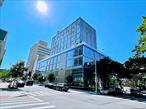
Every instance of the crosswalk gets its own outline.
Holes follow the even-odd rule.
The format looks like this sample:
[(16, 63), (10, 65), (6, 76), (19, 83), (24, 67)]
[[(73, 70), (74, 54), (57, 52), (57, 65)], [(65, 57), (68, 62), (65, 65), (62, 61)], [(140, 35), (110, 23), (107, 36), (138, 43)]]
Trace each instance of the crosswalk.
[(28, 95), (35, 96), (49, 96), (51, 94), (46, 91), (35, 91), (33, 92), (28, 92), (27, 91)]
[(46, 102), (33, 96), (26, 96), (24, 97), (17, 97), (5, 100), (0, 100), (0, 109), (55, 109), (56, 106), (53, 105), (48, 102)]

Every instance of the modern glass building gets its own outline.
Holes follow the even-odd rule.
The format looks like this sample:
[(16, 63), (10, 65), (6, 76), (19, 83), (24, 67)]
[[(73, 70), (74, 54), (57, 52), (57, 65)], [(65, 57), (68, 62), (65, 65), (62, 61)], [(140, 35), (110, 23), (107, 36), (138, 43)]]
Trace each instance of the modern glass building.
[(37, 68), (36, 71), (41, 72), (44, 76), (48, 74), (49, 72), (53, 72), (55, 74), (56, 78), (56, 82), (65, 82), (65, 78), (69, 75), (72, 75), (73, 77), (74, 85), (76, 86), (80, 86), (84, 87), (85, 85), (88, 81), (86, 77), (91, 75), (89, 74), (95, 72), (95, 67), (94, 68), (90, 68), (94, 66), (95, 66), (95, 62), (97, 60), (99, 60), (103, 58), (104, 56), (96, 50), (96, 30), (92, 27), (86, 22), (81, 18), (79, 18), (70, 25), (61, 31), (57, 32), (56, 36), (53, 37), (51, 47), (51, 55), (47, 58), (38, 62)]

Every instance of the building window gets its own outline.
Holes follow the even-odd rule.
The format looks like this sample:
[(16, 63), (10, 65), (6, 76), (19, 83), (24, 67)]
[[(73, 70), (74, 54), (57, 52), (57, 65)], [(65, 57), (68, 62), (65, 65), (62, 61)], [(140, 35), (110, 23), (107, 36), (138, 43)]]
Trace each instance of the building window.
[(67, 59), (67, 67), (72, 67), (73, 65), (73, 59), (69, 59), (68, 61)]
[(89, 57), (94, 58), (94, 51), (84, 46), (84, 50), (83, 48), (84, 54), (83, 52), (84, 56), (85, 56)]
[(74, 56), (78, 56), (83, 54), (82, 50), (83, 52), (82, 46), (75, 48), (74, 52)]
[(83, 61), (83, 58), (81, 57), (77, 58), (75, 58), (74, 61), (74, 66), (78, 66), (82, 65)]
[(69, 51), (67, 53), (67, 59), (69, 59), (73, 58), (73, 50)]
[(82, 75), (83, 73), (82, 69), (75, 69), (73, 70), (72, 71), (73, 78), (74, 84), (75, 85), (82, 86), (83, 84), (83, 75)]

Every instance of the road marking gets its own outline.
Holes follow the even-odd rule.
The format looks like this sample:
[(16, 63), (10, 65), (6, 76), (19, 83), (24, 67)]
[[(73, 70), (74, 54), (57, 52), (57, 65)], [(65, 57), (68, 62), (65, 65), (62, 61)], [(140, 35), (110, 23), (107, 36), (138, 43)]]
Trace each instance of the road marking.
[(38, 102), (43, 102), (43, 100), (37, 98), (32, 96), (28, 96), (35, 100), (40, 101)]
[(10, 106), (4, 106), (0, 107), (0, 109), (9, 109), (21, 107), (31, 106), (36, 105), (48, 104), (48, 102), (43, 102), (45, 103), (39, 103), (27, 104), (18, 105)]
[(31, 98), (19, 98), (15, 99), (17, 98), (13, 98), (11, 99), (1, 101), (0, 99), (0, 102), (6, 103), (5, 102), (7, 103), (10, 102), (15, 102), (28, 101), (28, 99), (31, 100), (35, 100)]
[(2, 103), (1, 102), (0, 106), (9, 105), (22, 104), (20, 103), (24, 104), (28, 103), (32, 103), (36, 102), (37, 103), (39, 101), (28, 101), (26, 102), (22, 101), (18, 101), (16, 102), (10, 102), (6, 103), (8, 102)]
[[(0, 101), (4, 103), (7, 102), (5, 103), (11, 102), (9, 103), (14, 102), (15, 102), (28, 101), (29, 98), (29, 101), (32, 100), (36, 100), (36, 98), (31, 96), (28, 96), (24, 97), (16, 97), (11, 99)], [(41, 101), (39, 100), (37, 99), (37, 101)]]
[(32, 109), (46, 109), (51, 108), (55, 108), (57, 106), (51, 105), (49, 106), (45, 106), (41, 107), (29, 108)]
[(50, 95), (50, 93), (44, 91), (40, 91), (38, 92), (33, 92), (29, 93), (30, 95), (35, 96), (43, 96)]

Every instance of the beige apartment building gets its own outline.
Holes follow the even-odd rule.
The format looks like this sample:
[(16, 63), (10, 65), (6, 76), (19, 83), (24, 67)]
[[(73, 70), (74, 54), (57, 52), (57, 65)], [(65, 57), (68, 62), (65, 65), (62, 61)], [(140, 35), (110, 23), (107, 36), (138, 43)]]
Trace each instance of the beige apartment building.
[(31, 72), (35, 71), (35, 67), (36, 67), (38, 61), (48, 57), (50, 54), (50, 49), (48, 47), (48, 43), (44, 41), (41, 40), (40, 39), (37, 43), (32, 46), (29, 53), (29, 57), (27, 63), (28, 71), (32, 71)]

